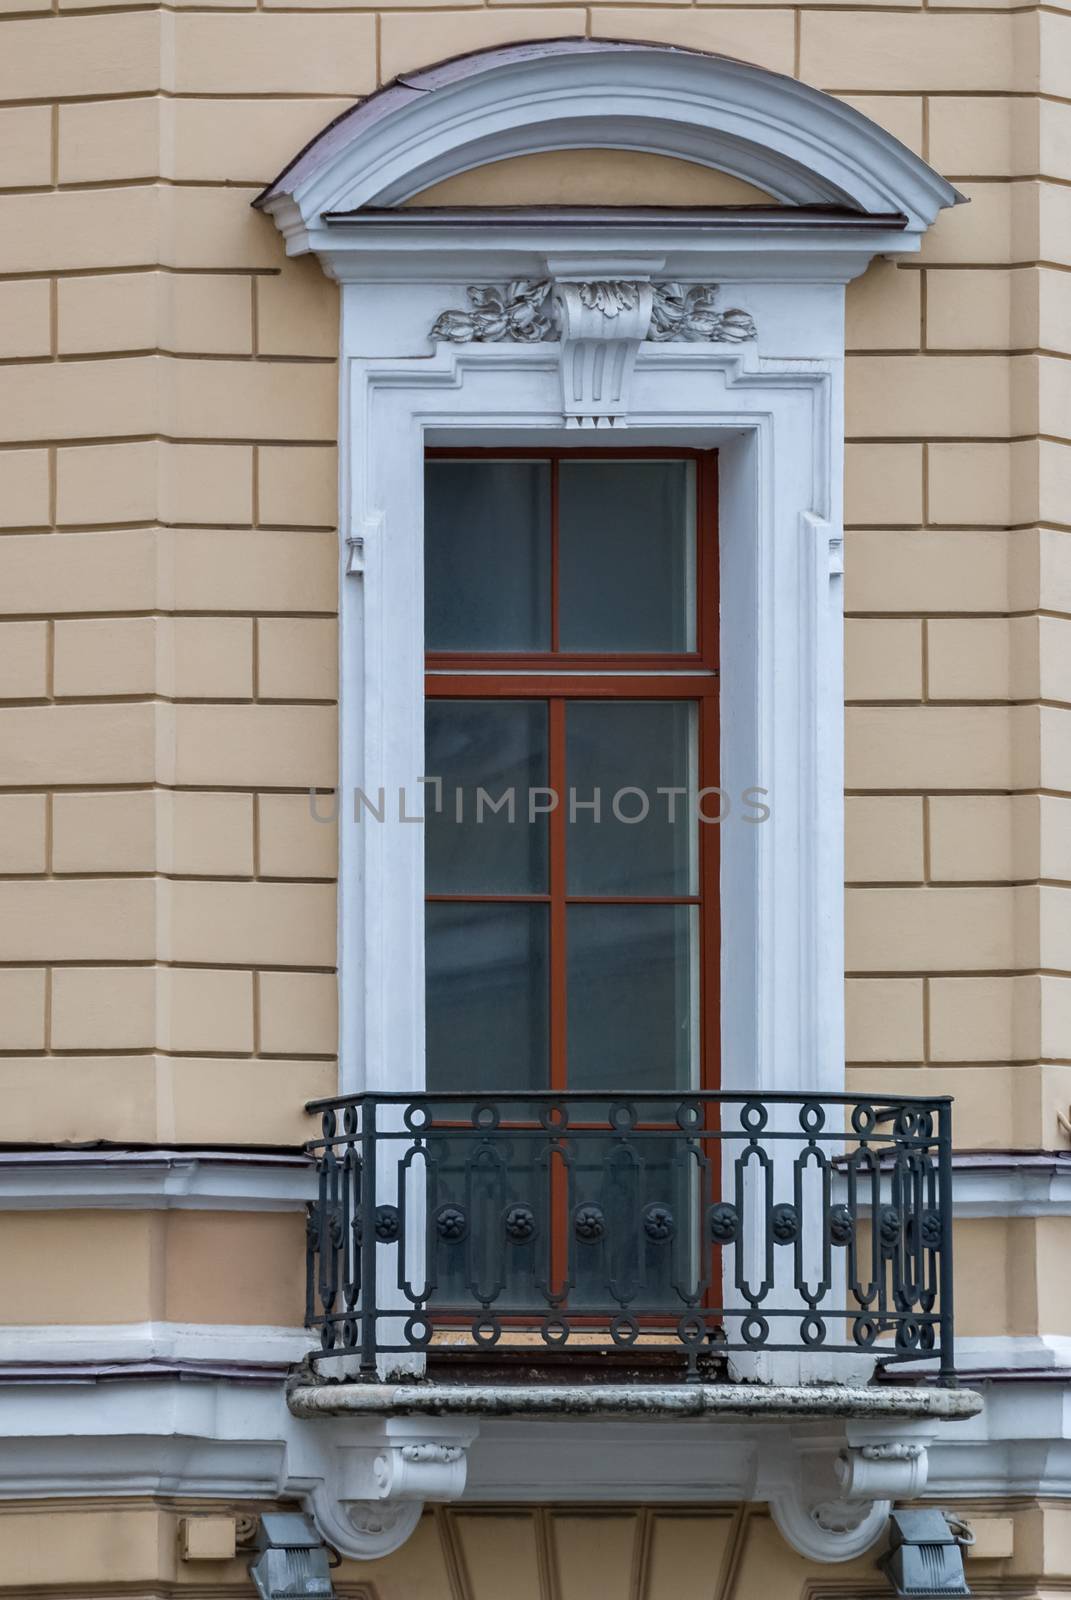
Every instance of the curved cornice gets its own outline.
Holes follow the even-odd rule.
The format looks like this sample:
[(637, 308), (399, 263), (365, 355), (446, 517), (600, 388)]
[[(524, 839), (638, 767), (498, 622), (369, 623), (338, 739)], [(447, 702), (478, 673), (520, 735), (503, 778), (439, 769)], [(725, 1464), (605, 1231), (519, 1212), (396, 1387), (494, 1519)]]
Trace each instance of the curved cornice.
[(909, 235), (924, 232), (940, 210), (962, 199), (950, 184), (885, 130), (851, 107), (794, 79), (724, 56), (663, 45), (586, 39), (564, 39), (475, 52), (398, 79), (343, 114), (306, 147), (254, 204), (272, 213), (297, 250), (316, 248), (309, 236), (324, 214), (399, 205), (431, 185), (480, 165), (517, 155), (559, 149), (601, 147), (642, 150), (717, 168), (765, 190), (786, 205), (836, 205), (865, 214), (903, 213)]

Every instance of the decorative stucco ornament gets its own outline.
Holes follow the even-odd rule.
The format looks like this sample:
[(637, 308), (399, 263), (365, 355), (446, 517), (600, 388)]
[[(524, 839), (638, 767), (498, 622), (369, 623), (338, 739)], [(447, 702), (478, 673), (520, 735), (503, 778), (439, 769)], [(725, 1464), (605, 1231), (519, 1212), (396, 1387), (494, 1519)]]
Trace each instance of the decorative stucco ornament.
[(504, 285), (469, 285), (467, 291), (471, 310), (446, 310), (437, 319), (429, 335), (433, 340), (457, 343), (510, 341), (533, 343), (557, 339), (559, 335), (556, 312), (551, 297), (551, 280), (536, 281), (519, 279)]
[(444, 310), (429, 331), (432, 341), (458, 344), (509, 342), (558, 345), (564, 419), (568, 427), (581, 428), (624, 426), (627, 416), (629, 387), (638, 352), (643, 344), (741, 342), (756, 338), (754, 319), (742, 309), (715, 310), (716, 285), (643, 280), (559, 277), (536, 280), (516, 279), (506, 284), (469, 285), (470, 310)]
[(654, 301), (647, 339), (656, 342), (679, 340), (690, 342), (744, 342), (756, 338), (756, 328), (751, 315), (737, 307), (718, 312), (714, 308), (717, 285), (693, 285), (685, 290), (681, 284), (672, 281), (654, 284)]
[[(436, 320), (430, 332), (431, 340), (457, 343), (512, 341), (526, 343), (551, 342), (562, 338), (564, 313), (570, 295), (575, 294), (578, 309), (600, 313), (610, 323), (625, 313), (638, 313), (650, 293), (650, 310), (641, 339), (652, 342), (744, 342), (756, 338), (754, 319), (742, 308), (714, 309), (719, 286), (710, 284), (684, 285), (671, 281), (648, 283), (626, 280), (588, 280), (575, 283), (520, 279), (501, 285), (469, 285), (467, 289), (471, 310), (445, 310)], [(617, 330), (608, 327), (605, 337), (612, 338)]]

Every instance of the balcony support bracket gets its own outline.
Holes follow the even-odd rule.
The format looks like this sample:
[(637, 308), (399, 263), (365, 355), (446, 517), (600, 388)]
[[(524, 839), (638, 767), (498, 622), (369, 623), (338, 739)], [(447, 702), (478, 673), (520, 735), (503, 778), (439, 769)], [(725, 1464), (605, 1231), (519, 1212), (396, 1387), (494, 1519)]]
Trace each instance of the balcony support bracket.
[(378, 1420), (336, 1421), (326, 1439), (320, 1425), (305, 1436), (308, 1473), (301, 1476), (306, 1488), (302, 1500), (326, 1542), (350, 1559), (374, 1559), (388, 1555), (405, 1543), (415, 1528), (426, 1503), (444, 1503), (458, 1499), (465, 1489), (468, 1450), (479, 1428), (475, 1421), (389, 1417)]
[(823, 1563), (853, 1560), (874, 1545), (885, 1532), (893, 1502), (914, 1499), (925, 1489), (932, 1425), (915, 1423), (885, 1424), (851, 1421), (840, 1436), (792, 1432), (791, 1447), (782, 1454), (767, 1492), (771, 1513), (782, 1536), (800, 1554)]

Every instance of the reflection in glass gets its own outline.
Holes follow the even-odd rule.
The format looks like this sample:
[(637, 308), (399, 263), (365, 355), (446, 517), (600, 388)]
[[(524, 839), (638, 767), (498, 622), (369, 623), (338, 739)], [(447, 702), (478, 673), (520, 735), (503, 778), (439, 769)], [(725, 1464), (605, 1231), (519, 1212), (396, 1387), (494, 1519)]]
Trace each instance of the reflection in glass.
[(560, 645), (563, 650), (606, 652), (681, 652), (695, 649), (695, 465), (691, 460), (563, 460), (560, 464)]
[(550, 649), (550, 467), (547, 461), (432, 460), (425, 464), (425, 637), (427, 650), (473, 652)]
[(426, 905), (426, 1067), (428, 1090), (463, 1090), (482, 1087), (506, 1090), (548, 1087), (548, 914), (546, 905), (430, 903)]
[[(694, 800), (697, 790), (697, 708), (694, 702), (601, 702), (571, 702), (566, 711), (567, 767), (569, 794), (567, 853), (568, 892), (575, 895), (677, 896), (697, 893), (697, 825)], [(598, 790), (599, 814), (590, 809)]]
[(568, 986), (568, 1067), (570, 1087), (604, 1092), (691, 1088), (698, 1084), (698, 907), (691, 906), (607, 905), (569, 906), (567, 936)]
[(543, 893), (547, 888), (547, 821), (544, 815), (529, 823), (529, 789), (547, 785), (547, 704), (543, 701), (430, 700), (426, 701), (426, 776), (440, 780), (438, 811), (435, 786), (428, 784), (425, 790), (427, 892), (432, 894)]

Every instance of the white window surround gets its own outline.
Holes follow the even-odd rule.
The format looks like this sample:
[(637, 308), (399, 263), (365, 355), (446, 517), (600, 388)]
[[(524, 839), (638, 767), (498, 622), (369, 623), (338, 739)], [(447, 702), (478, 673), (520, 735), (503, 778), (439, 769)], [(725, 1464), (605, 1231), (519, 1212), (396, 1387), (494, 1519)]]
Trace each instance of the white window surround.
[[(769, 790), (770, 820), (750, 827), (735, 812), (722, 827), (724, 1086), (835, 1091), (843, 1087), (841, 531), (843, 288), (878, 253), (913, 251), (940, 208), (961, 198), (922, 161), (859, 113), (795, 81), (726, 59), (665, 47), (565, 40), (480, 53), (400, 80), (339, 119), (258, 199), (284, 232), (289, 253), (315, 252), (342, 288), (340, 931), (341, 1089), (416, 1087), (423, 1082), (423, 829), (396, 820), (399, 789), (418, 813), (423, 769), (422, 462), (425, 445), (582, 443), (565, 423), (613, 422), (593, 443), (719, 447), (720, 489), (722, 785), (732, 796), (755, 784)], [(434, 182), (481, 164), (521, 153), (588, 146), (643, 149), (713, 166), (764, 188), (786, 204), (781, 213), (421, 213), (390, 209)], [(717, 308), (742, 307), (758, 334), (741, 342), (650, 342), (643, 327), (580, 328), (575, 291), (584, 284), (624, 281), (640, 287), (667, 280), (718, 287)], [(465, 308), (467, 286), (550, 279), (562, 319), (561, 338), (543, 342), (432, 342), (428, 333), (442, 311)], [(617, 402), (563, 400), (563, 370), (588, 337), (616, 342), (624, 376)], [(384, 788), (393, 820), (353, 824), (352, 794)]]

